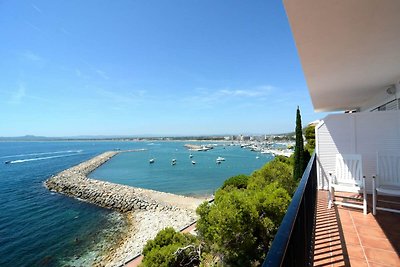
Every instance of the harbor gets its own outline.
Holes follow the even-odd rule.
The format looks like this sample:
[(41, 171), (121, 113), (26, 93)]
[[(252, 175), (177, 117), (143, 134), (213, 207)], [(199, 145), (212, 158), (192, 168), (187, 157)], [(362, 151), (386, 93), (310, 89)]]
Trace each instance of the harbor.
[(121, 153), (136, 152), (140, 151), (108, 151), (78, 165), (61, 172), (45, 181), (45, 186), (50, 190), (94, 204), (102, 207), (119, 211), (124, 213), (131, 222), (125, 238), (120, 243), (118, 247), (113, 248), (102, 257), (96, 259), (94, 263), (109, 266), (120, 265), (141, 252), (147, 240), (153, 238), (158, 231), (166, 227), (171, 226), (178, 230), (196, 221), (197, 217), (195, 210), (204, 200), (151, 190), (122, 185), (88, 178), (87, 175), (97, 168), (105, 163), (113, 157)]

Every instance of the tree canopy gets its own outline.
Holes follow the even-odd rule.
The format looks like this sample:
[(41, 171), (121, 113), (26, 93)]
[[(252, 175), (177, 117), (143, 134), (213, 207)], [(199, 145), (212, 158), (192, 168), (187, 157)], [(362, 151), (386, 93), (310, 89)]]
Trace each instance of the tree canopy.
[(160, 231), (154, 239), (148, 241), (143, 250), (144, 259), (141, 266), (154, 267), (186, 266), (189, 264), (193, 264), (188, 266), (195, 266), (200, 263), (200, 256), (201, 246), (197, 238), (189, 234), (183, 234), (174, 230), (173, 228), (169, 227)]
[(232, 177), (224, 181), (224, 182), (221, 188), (224, 189), (228, 187), (228, 186), (240, 189), (242, 188), (246, 188), (248, 182), (249, 176), (242, 174), (240, 174)]
[(294, 155), (294, 166), (293, 177), (295, 181), (297, 181), (301, 178), (305, 168), (304, 151), (304, 143), (302, 129), (300, 110), (298, 106), (297, 108), (296, 115), (296, 129), (295, 127), (296, 141)]
[(314, 151), (315, 147), (315, 125), (309, 125), (305, 128), (304, 133), (304, 135), (306, 139), (307, 143), (305, 147), (305, 151), (306, 149), (311, 155)]
[[(297, 184), (293, 179), (293, 159), (284, 157), (278, 156), (258, 170), (249, 175), (237, 175), (226, 180), (221, 188), (217, 190), (213, 204), (205, 202), (198, 207), (197, 212), (200, 217), (196, 225), (198, 237), (189, 237), (168, 229), (161, 231), (153, 241), (149, 241), (144, 250), (144, 256), (143, 266), (254, 266), (261, 265), (290, 202)], [(188, 265), (178, 265), (184, 263)]]
[(286, 211), (287, 206), (290, 201), (288, 193), (275, 182), (267, 185), (260, 189), (238, 190), (238, 189), (227, 191), (221, 190), (217, 192), (214, 204), (203, 203), (198, 209), (198, 213), (200, 218), (197, 224), (197, 229), (201, 238), (209, 244), (209, 248), (212, 253), (219, 255), (223, 262), (231, 265), (244, 266), (250, 266), (253, 262), (262, 260)]

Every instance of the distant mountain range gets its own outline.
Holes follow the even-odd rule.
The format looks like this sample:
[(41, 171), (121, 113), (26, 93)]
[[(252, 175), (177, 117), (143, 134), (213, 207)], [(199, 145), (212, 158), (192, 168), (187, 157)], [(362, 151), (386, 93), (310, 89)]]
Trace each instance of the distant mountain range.
[(105, 136), (101, 135), (95, 136), (75, 136), (67, 137), (69, 136), (63, 137), (48, 137), (44, 136), (24, 135), (26, 136), (8, 137), (0, 137), (0, 141), (47, 141), (68, 140), (91, 140), (118, 139), (131, 139), (136, 138), (131, 136), (130, 137), (126, 136)]
[[(232, 136), (232, 134), (226, 134), (224, 135), (209, 135), (187, 136), (165, 136), (147, 135), (137, 136), (117, 135), (113, 136), (109, 135), (87, 135), (75, 136), (55, 137), (51, 137), (30, 135), (11, 137), (0, 137), (0, 141), (54, 141), (77, 140), (139, 140), (200, 140), (224, 140), (224, 136)], [(284, 133), (279, 135), (291, 136), (295, 133)], [(260, 134), (250, 135), (251, 136), (265, 136)], [(274, 134), (275, 136), (278, 134)]]

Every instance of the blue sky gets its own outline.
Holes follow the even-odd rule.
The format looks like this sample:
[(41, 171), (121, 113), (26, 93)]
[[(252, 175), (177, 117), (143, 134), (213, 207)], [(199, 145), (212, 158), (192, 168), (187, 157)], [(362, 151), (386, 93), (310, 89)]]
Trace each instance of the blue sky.
[(126, 0), (112, 1), (92, 0), (73, 1), (1, 1), (0, 6), (0, 74), (0, 136), (16, 136), (29, 134), (51, 136), (98, 135), (188, 135), (205, 134), (276, 133), (293, 131), (295, 126), (295, 115), (297, 104), (301, 108), (303, 124), (325, 116), (314, 112), (286, 15), (281, 1), (228, 1), (202, 0), (136, 1)]

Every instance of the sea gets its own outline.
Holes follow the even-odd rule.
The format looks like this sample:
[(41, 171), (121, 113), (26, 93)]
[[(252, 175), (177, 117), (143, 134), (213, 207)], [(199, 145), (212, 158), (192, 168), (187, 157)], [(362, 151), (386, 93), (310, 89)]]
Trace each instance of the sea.
[[(143, 188), (195, 197), (211, 196), (222, 184), (229, 177), (240, 174), (250, 174), (272, 159), (271, 155), (258, 153), (225, 143), (217, 143), (213, 150), (205, 151), (189, 151), (183, 145), (189, 142), (119, 141), (112, 142), (106, 141), (49, 141), (45, 142), (0, 142), (0, 266), (89, 266), (103, 253), (115, 244), (124, 234), (127, 222), (121, 214), (75, 199), (49, 191), (44, 186), (43, 182), (51, 176), (109, 150), (142, 150), (137, 152), (120, 153), (90, 174), (91, 178)], [(224, 157), (220, 165), (216, 163), (217, 157)], [(190, 144), (206, 144), (191, 141)], [(172, 165), (172, 159), (176, 159), (176, 164)], [(154, 159), (154, 163), (150, 164), (149, 159)]]

